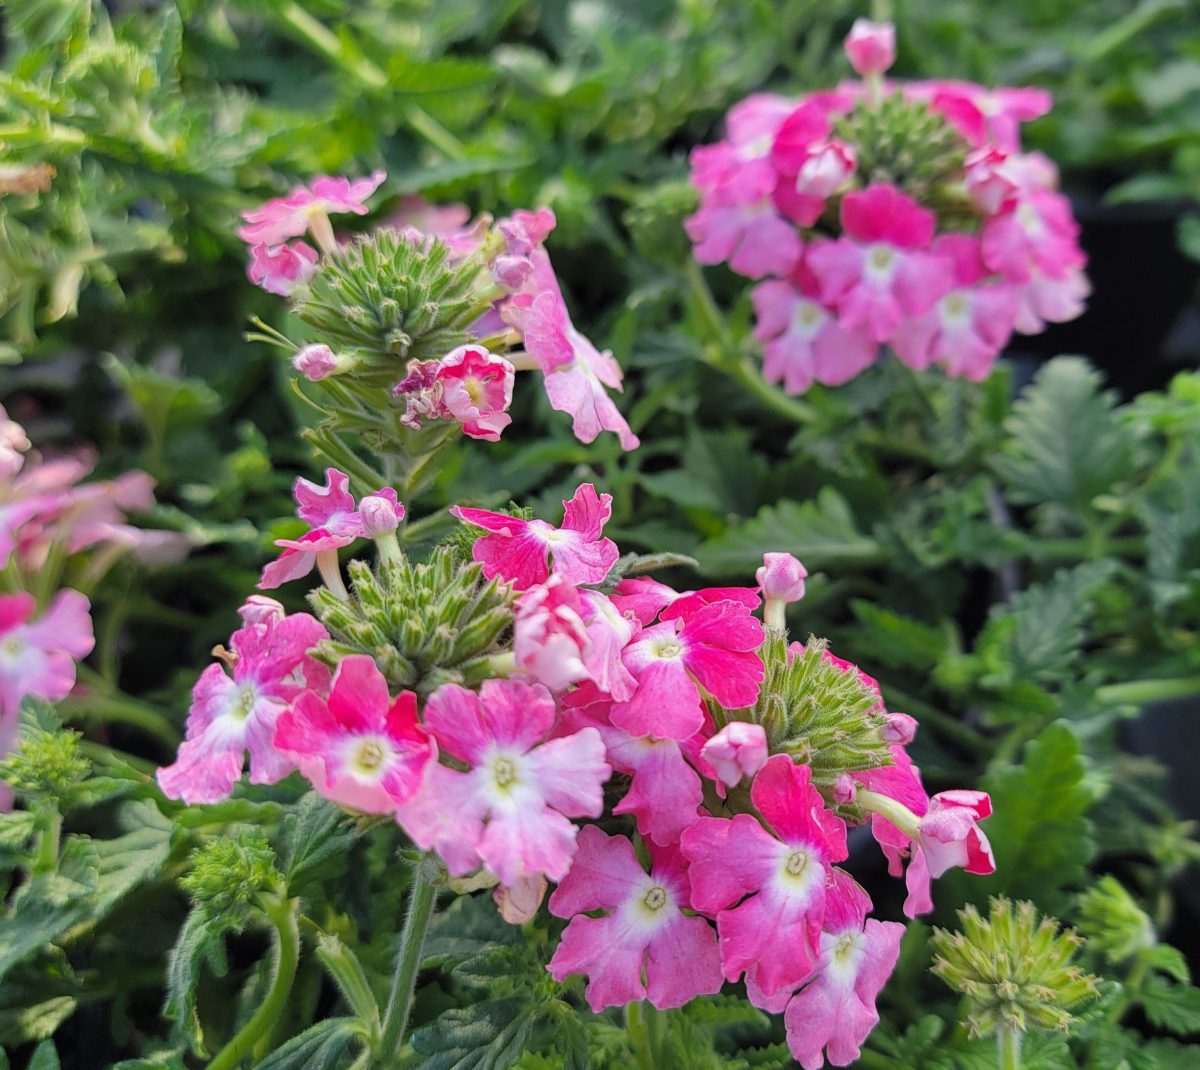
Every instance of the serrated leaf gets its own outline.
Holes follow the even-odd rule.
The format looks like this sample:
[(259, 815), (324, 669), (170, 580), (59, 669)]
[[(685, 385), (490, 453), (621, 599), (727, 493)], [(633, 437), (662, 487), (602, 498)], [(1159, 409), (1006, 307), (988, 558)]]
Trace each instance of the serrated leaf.
[(415, 1050), (425, 1057), (421, 1064), (422, 1070), (508, 1070), (521, 1055), (532, 1024), (533, 1008), (526, 998), (514, 996), (481, 1001), (466, 1007), (447, 1011), (412, 1035), (411, 1042)]
[(168, 961), (166, 978), (167, 996), (163, 1009), (163, 1017), (174, 1024), (173, 1032), (178, 1040), (187, 1044), (193, 1053), (202, 1057), (206, 1055), (203, 1030), (195, 1004), (196, 989), (205, 964), (218, 977), (224, 976), (228, 969), (224, 936), (225, 928), (212, 920), (205, 912), (194, 908), (185, 921)]
[(284, 858), (289, 891), (294, 894), (297, 889), (319, 878), (343, 871), (348, 863), (347, 854), (356, 839), (352, 824), (343, 811), (314, 792), (308, 792), (284, 819)]
[(1140, 957), (1152, 968), (1169, 976), (1180, 983), (1186, 983), (1190, 981), (1190, 970), (1184, 955), (1175, 947), (1165, 944), (1159, 944), (1142, 952)]
[(1147, 981), (1139, 993), (1138, 999), (1150, 1021), (1156, 1026), (1180, 1036), (1200, 1035), (1200, 988), (1184, 984), (1173, 984), (1156, 977)]
[(340, 1017), (320, 1021), (288, 1041), (255, 1065), (258, 1070), (335, 1070), (349, 1047), (357, 1040), (362, 1040), (361, 1026), (355, 1018)]
[(847, 502), (837, 490), (828, 486), (821, 489), (816, 498), (800, 503), (789, 501), (765, 507), (753, 518), (700, 545), (694, 553), (703, 570), (715, 576), (749, 576), (759, 567), (765, 552), (791, 552), (810, 569), (842, 563), (862, 565), (879, 561), (884, 554), (878, 543), (860, 532)]
[(1007, 487), (1014, 501), (1042, 506), (1056, 506), (1070, 514), (1090, 511), (1095, 496), (1107, 492), (1133, 471), (1134, 443), (1128, 427), (1117, 417), (1115, 394), (1101, 389), (1101, 375), (1080, 357), (1057, 357), (1043, 366), (1004, 424), (1009, 438), (992, 466)]
[(51, 1036), (65, 1020), (73, 1014), (77, 1005), (76, 999), (66, 996), (58, 996), (27, 1006), (11, 1008), (0, 1006), (0, 1034), (9, 1042), (16, 1044), (45, 1039)]
[(682, 467), (663, 472), (644, 474), (639, 479), (653, 493), (686, 508), (697, 508), (738, 515), (748, 514), (760, 500), (760, 489), (767, 472), (766, 460), (751, 448), (751, 435), (743, 430), (706, 431), (692, 427), (682, 450)]
[(890, 611), (865, 600), (858, 599), (851, 602), (851, 607), (862, 626), (854, 632), (854, 643), (881, 664), (908, 670), (920, 670), (930, 668), (937, 664), (946, 651), (946, 636), (941, 629)]

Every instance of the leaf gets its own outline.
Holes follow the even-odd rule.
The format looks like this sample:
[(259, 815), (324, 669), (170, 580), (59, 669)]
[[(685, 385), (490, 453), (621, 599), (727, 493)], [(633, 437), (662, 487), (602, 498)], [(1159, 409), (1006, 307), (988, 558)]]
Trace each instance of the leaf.
[(767, 472), (766, 460), (751, 448), (751, 437), (748, 432), (735, 429), (717, 432), (705, 431), (692, 427), (682, 452), (682, 466), (672, 470), (641, 475), (641, 482), (653, 493), (674, 502), (684, 508), (699, 508), (721, 513), (744, 515), (750, 512), (760, 500), (760, 489)]
[(893, 612), (861, 599), (851, 601), (851, 607), (862, 627), (854, 632), (855, 643), (875, 660), (890, 667), (912, 670), (921, 670), (935, 666), (945, 653), (947, 645), (946, 635), (941, 629)]
[(1186, 983), (1190, 980), (1190, 970), (1184, 955), (1175, 947), (1165, 944), (1158, 944), (1141, 952), (1140, 957), (1152, 968), (1171, 977), (1177, 982)]
[(498, 999), (484, 1000), (465, 1007), (444, 1012), (430, 1024), (416, 1031), (411, 1039), (414, 1049), (425, 1058), (421, 1063), (422, 1070), (508, 1070), (520, 1057), (530, 1030), (532, 1008), (525, 997), (511, 996)]
[(1062, 510), (1090, 512), (1092, 500), (1132, 473), (1134, 452), (1132, 435), (1117, 415), (1114, 392), (1101, 390), (1101, 375), (1080, 357), (1057, 357), (1043, 366), (1004, 424), (1009, 438), (992, 465), (1016, 502), (1058, 507)]
[(362, 1027), (356, 1019), (347, 1016), (322, 1020), (289, 1040), (256, 1065), (256, 1070), (335, 1070), (348, 1047), (357, 1040), (363, 1040)]
[(315, 880), (343, 871), (348, 863), (348, 853), (356, 839), (352, 824), (343, 811), (314, 792), (308, 792), (285, 818), (283, 823), (285, 872), (290, 893)]
[(60, 1070), (60, 1063), (54, 1041), (47, 1039), (38, 1044), (30, 1058), (27, 1070)]
[(1147, 981), (1139, 994), (1138, 999), (1150, 1021), (1156, 1026), (1181, 1036), (1187, 1036), (1200, 1033), (1200, 988), (1182, 984), (1172, 984), (1161, 978), (1155, 977)]
[(802, 503), (787, 501), (765, 507), (753, 518), (702, 544), (695, 553), (703, 570), (717, 576), (750, 575), (759, 567), (765, 552), (791, 552), (809, 568), (842, 563), (862, 565), (877, 562), (883, 554), (879, 544), (859, 531), (847, 502), (835, 488), (826, 486), (819, 491), (817, 497)]
[(56, 996), (36, 1003), (12, 1007), (0, 1005), (0, 1035), (13, 1044), (49, 1038), (67, 1018), (74, 1013), (77, 1003), (74, 998), (67, 996)]
[(167, 996), (162, 1013), (164, 1018), (174, 1023), (173, 1034), (195, 1054), (204, 1057), (206, 1052), (202, 1027), (195, 1004), (195, 996), (202, 969), (206, 963), (216, 976), (223, 977), (228, 970), (224, 938), (225, 926), (216, 923), (203, 911), (194, 908), (188, 915), (169, 957), (166, 978)]
[(1137, 1049), (1138, 1060), (1134, 1065), (1140, 1070), (1195, 1070), (1197, 1051), (1195, 1044), (1185, 1045), (1173, 1040), (1165, 1039), (1157, 1039), (1147, 1042), (1143, 1040)]

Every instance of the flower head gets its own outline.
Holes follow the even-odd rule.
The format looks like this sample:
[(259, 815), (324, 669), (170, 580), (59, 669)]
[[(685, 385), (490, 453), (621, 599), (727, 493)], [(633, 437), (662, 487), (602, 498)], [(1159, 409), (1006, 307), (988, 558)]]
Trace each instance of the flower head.
[(415, 362), (410, 366), (408, 375), (394, 388), (393, 396), (406, 398), (407, 410), (401, 422), (419, 430), (421, 418), (457, 420), (469, 437), (498, 442), (501, 433), (512, 421), (507, 411), (512, 399), (514, 369), (511, 363), (478, 345), (463, 345), (436, 361)]
[(89, 600), (74, 590), (64, 590), (57, 595), (46, 610), (35, 621), (36, 601), (31, 594), (0, 595), (0, 722), (8, 720), (15, 724), (22, 701), (29, 695), (54, 703), (66, 697), (76, 683), (76, 662), (91, 652), (94, 642)]
[(744, 778), (753, 778), (767, 761), (767, 742), (765, 732), (761, 725), (733, 720), (704, 743), (701, 749), (701, 755), (713, 768), (720, 780), (729, 787), (734, 787)]

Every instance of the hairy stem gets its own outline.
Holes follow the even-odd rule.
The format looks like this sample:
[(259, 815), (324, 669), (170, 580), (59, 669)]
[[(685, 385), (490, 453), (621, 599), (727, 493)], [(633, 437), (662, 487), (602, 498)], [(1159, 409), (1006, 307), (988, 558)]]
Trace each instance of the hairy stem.
[(437, 891), (435, 873), (436, 862), (427, 855), (414, 867), (409, 892), (408, 911), (397, 949), (379, 1049), (380, 1065), (394, 1064), (404, 1039), (426, 937), (435, 908)]
[(1000, 1070), (1021, 1070), (1022, 1065), (1021, 1056), (1021, 1032), (1008, 1026), (1002, 1026), (997, 1034), (997, 1041)]

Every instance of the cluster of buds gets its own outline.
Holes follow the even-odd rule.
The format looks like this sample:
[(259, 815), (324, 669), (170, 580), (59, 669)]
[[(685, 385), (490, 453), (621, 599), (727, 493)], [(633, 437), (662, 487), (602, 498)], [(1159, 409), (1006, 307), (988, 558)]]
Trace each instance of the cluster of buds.
[[(804, 595), (805, 568), (788, 554), (768, 554), (754, 586), (681, 591), (641, 574), (604, 533), (612, 499), (584, 483), (564, 505), (562, 523), (462, 506), (452, 510), (465, 528), (421, 565), (406, 559), (395, 536), (404, 509), (386, 489), (355, 502), (344, 474), (330, 469), (324, 487), (300, 481), (296, 495), (301, 515), (314, 529), (264, 571), (264, 587), (282, 579), (278, 565), (304, 555), (308, 565), (284, 570), (299, 579), (316, 563), (326, 585), (309, 593), (313, 613), (287, 614), (277, 601), (257, 594), (242, 607), (243, 625), (196, 684), (185, 743), (158, 780), (167, 795), (193, 803), (218, 801), (234, 790), (248, 753), (251, 783), (268, 784), (296, 770), (324, 797), (352, 811), (391, 816), (418, 847), (439, 856), (452, 889), (492, 888), (502, 916), (516, 924), (542, 909), (569, 922), (547, 968), (556, 979), (585, 974), (587, 1000), (595, 1011), (641, 999), (667, 1009), (741, 980), (755, 1006), (784, 1016), (791, 1050), (806, 1069), (851, 1063), (878, 1018), (874, 1002), (896, 963), (903, 924), (872, 918), (873, 902), (845, 868), (848, 828), (868, 824), (897, 874), (906, 873), (909, 917), (931, 910), (930, 883), (952, 866), (987, 874), (995, 865), (979, 821), (991, 812), (987, 795), (970, 790), (928, 795), (906, 749), (917, 727), (912, 717), (888, 711), (876, 681), (830, 653), (824, 640), (788, 641), (785, 609)], [(376, 541), (378, 561), (352, 560), (345, 584), (335, 552), (357, 537)]]
[[(400, 443), (409, 453), (420, 452), (406, 436), (430, 422), (457, 425), (470, 437), (496, 442), (508, 423), (516, 371), (540, 370), (551, 407), (571, 414), (576, 437), (590, 443), (605, 429), (615, 433), (626, 450), (639, 444), (608, 392), (622, 389), (622, 372), (610, 353), (600, 351), (573, 326), (544, 243), (556, 224), (551, 210), (519, 211), (496, 221), (486, 214), (471, 222), (462, 206), (435, 207), (409, 197), (375, 231), (339, 242), (329, 218), (332, 213), (368, 214), (366, 200), (385, 179), (382, 171), (360, 180), (324, 177), (245, 214), (240, 235), (249, 247), (249, 278), (270, 292), (289, 297), (296, 314), (318, 337), (294, 350), (293, 365), (306, 380), (324, 386), (323, 410), (332, 414), (331, 431), (351, 433), (385, 455)], [(310, 233), (319, 250), (297, 238)]]
[[(95, 459), (83, 450), (57, 457), (44, 457), (32, 449), (24, 429), (0, 407), (0, 575), (3, 579), (0, 596), (0, 757), (12, 751), (17, 741), (20, 707), (27, 696), (54, 702), (66, 698), (76, 683), (76, 662), (91, 652), (94, 642), (89, 599), (77, 589), (63, 588), (66, 578), (88, 591), (123, 554), (131, 553), (143, 560), (160, 563), (176, 560), (187, 552), (189, 541), (180, 533), (142, 529), (129, 522), (128, 513), (146, 511), (154, 505), (153, 482), (147, 474), (135, 470), (110, 481), (86, 481)], [(0, 808), (11, 802), (7, 789), (0, 783)]]
[(889, 82), (883, 78), (896, 56), (894, 27), (858, 20), (846, 41), (846, 52), (861, 80), (793, 99), (759, 93), (741, 102), (728, 114), (725, 140), (692, 152), (692, 180), (702, 203), (685, 224), (699, 262), (728, 264), (733, 271), (760, 281), (752, 291), (757, 339), (764, 345), (764, 377), (798, 395), (817, 382), (833, 386), (850, 380), (874, 362), (882, 345), (915, 370), (938, 364), (949, 374), (982, 380), (1014, 331), (1030, 334), (1079, 315), (1089, 289), (1071, 205), (1058, 191), (1056, 166), (1041, 154), (1021, 152), (1020, 125), (1049, 111), (1050, 96), (1039, 88), (994, 89), (957, 81)]

